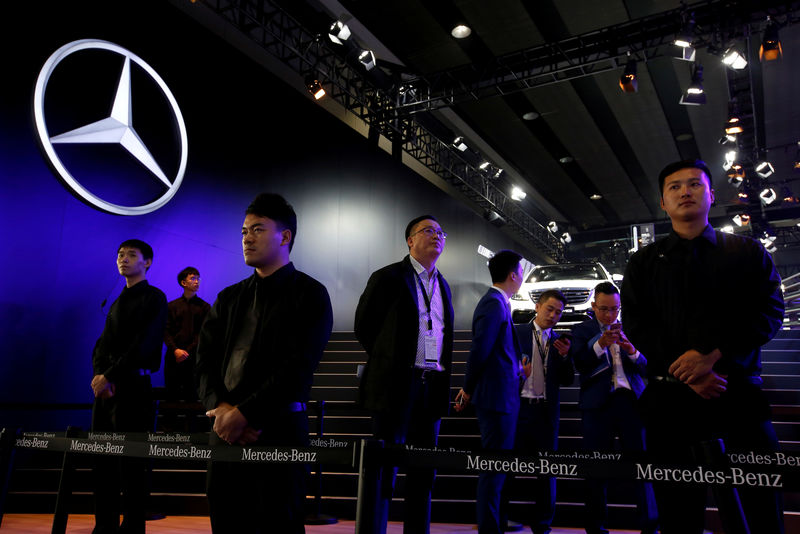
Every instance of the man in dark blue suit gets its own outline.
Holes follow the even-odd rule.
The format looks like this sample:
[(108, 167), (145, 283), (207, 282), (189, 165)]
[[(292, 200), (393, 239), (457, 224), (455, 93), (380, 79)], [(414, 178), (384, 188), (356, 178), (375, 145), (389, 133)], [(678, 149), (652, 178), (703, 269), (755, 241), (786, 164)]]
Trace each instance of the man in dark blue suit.
[[(513, 326), (509, 303), (509, 298), (518, 291), (523, 280), (522, 257), (514, 251), (504, 250), (494, 255), (488, 262), (493, 285), (481, 299), (474, 311), (472, 329), (473, 338), (465, 375), (464, 385), (456, 397), (456, 410), (461, 411), (466, 403), (471, 402), (475, 406), (481, 434), (481, 444), (484, 449), (511, 450), (513, 446), (515, 430), (519, 408), (519, 387), (522, 368), (520, 348)], [(502, 473), (481, 473), (478, 479), (477, 502), (477, 518), (479, 534), (500, 534), (500, 496), (505, 477)]]
[[(580, 391), (579, 406), (582, 412), (584, 446), (590, 450), (612, 450), (615, 435), (619, 437), (622, 451), (637, 453), (644, 450), (644, 438), (643, 423), (635, 408), (636, 401), (644, 389), (647, 363), (645, 356), (638, 352), (626, 337), (618, 320), (620, 309), (620, 296), (618, 288), (610, 282), (602, 282), (595, 287), (592, 305), (595, 317), (575, 326), (572, 332), (574, 341), (571, 353), (580, 377)], [(605, 526), (607, 518), (606, 481), (588, 480), (586, 533), (591, 534), (608, 534)], [(640, 523), (643, 533), (654, 532), (657, 521), (653, 491), (651, 484), (637, 484), (636, 492)]]
[[(532, 322), (515, 326), (523, 355), (524, 372), (527, 378), (522, 388), (515, 448), (520, 454), (531, 455), (538, 451), (556, 451), (560, 412), (560, 386), (570, 385), (574, 379), (574, 368), (569, 354), (570, 342), (568, 336), (560, 336), (553, 330), (560, 318), (567, 300), (557, 289), (543, 292), (535, 306), (536, 315)], [(530, 509), (527, 520), (534, 534), (545, 534), (549, 532), (555, 511), (556, 495), (556, 478), (538, 476), (534, 488), (535, 506)]]
[[(372, 274), (359, 301), (354, 320), (355, 334), (367, 352), (368, 358), (361, 378), (359, 394), (361, 404), (372, 412), (374, 436), (390, 444), (405, 443), (426, 449), (437, 445), (441, 417), (447, 414), (450, 403), (450, 384), (453, 338), (453, 311), (450, 287), (435, 265), (443, 250), (447, 235), (432, 215), (422, 215), (410, 221), (404, 232), (410, 253), (401, 261), (382, 268)], [(424, 534), (429, 532), (431, 491), (436, 471), (428, 468), (409, 468), (405, 485), (404, 532), (408, 534)], [(383, 469), (375, 531), (385, 533), (397, 469), (391, 466)]]

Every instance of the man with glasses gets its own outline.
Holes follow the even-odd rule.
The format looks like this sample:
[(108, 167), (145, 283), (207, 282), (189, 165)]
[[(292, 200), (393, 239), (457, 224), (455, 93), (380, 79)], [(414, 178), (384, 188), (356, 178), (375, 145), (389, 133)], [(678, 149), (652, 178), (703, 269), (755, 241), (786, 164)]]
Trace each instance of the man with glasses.
[[(620, 312), (620, 296), (618, 288), (610, 282), (602, 282), (595, 287), (592, 307), (594, 318), (574, 326), (571, 352), (575, 366), (579, 373), (580, 388), (579, 405), (582, 415), (583, 437), (585, 448), (594, 451), (607, 451), (612, 449), (615, 435), (619, 437), (622, 451), (636, 453), (644, 451), (644, 437), (643, 424), (635, 408), (635, 402), (645, 388), (646, 357), (638, 352), (625, 335), (618, 320)], [(606, 484), (605, 480), (589, 479), (587, 491), (587, 534), (607, 533), (607, 515)], [(657, 520), (653, 492), (650, 484), (639, 484), (636, 491), (640, 525), (643, 533), (655, 532)]]
[[(443, 249), (447, 235), (433, 216), (424, 215), (411, 220), (404, 231), (409, 253), (402, 261), (388, 265), (372, 274), (357, 306), (354, 324), (355, 334), (367, 353), (368, 358), (362, 374), (359, 394), (362, 405), (373, 412), (373, 434), (387, 444), (406, 444), (424, 448), (434, 447), (437, 443), (441, 417), (448, 412), (453, 336), (453, 308), (449, 285), (435, 265)], [(435, 474), (434, 469), (408, 469), (405, 488), (404, 533), (428, 533), (430, 520), (430, 496)], [(397, 468), (388, 467), (382, 471), (377, 527), (380, 532), (385, 532)]]
[(195, 267), (185, 267), (177, 276), (179, 284), (183, 290), (182, 296), (168, 303), (168, 316), (164, 339), (166, 350), (164, 364), (165, 385), (171, 399), (192, 401), (198, 399), (194, 382), (194, 360), (200, 329), (210, 308), (210, 304), (197, 296), (200, 283), (200, 273)]

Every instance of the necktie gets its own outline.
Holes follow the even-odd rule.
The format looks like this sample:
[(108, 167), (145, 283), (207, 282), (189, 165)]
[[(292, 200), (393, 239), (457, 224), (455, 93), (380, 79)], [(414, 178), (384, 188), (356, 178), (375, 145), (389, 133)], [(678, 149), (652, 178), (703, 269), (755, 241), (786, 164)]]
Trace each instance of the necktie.
[(543, 332), (541, 335), (537, 330), (534, 329), (535, 347), (534, 354), (532, 358), (533, 394), (537, 397), (545, 396), (545, 379), (544, 360), (547, 354), (541, 354), (547, 350), (547, 339)]

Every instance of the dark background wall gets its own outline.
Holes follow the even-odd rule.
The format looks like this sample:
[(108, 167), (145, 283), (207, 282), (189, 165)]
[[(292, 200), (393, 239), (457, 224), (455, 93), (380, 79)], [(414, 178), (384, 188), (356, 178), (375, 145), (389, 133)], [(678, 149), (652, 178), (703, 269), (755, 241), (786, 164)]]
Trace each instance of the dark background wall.
[[(475, 253), (479, 243), (493, 250), (520, 247), (481, 217), (399, 163), (174, 8), (163, 2), (28, 3), (6, 6), (5, 23), (25, 30), (0, 33), (4, 49), (4, 72), (0, 92), (0, 244), (0, 402), (90, 402), (91, 350), (103, 326), (106, 311), (125, 283), (114, 266), (116, 249), (122, 240), (136, 236), (152, 244), (156, 254), (148, 279), (173, 299), (181, 294), (174, 275), (187, 264), (197, 266), (203, 275), (200, 296), (211, 302), (220, 289), (252, 274), (242, 261), (239, 231), (247, 204), (258, 191), (280, 192), (294, 205), (299, 217), (298, 235), (292, 258), (296, 266), (326, 284), (332, 298), (336, 330), (351, 330), (355, 305), (370, 273), (407, 253), (402, 233), (408, 220), (420, 213), (433, 212), (450, 235), (439, 266), (453, 287), (457, 328), (469, 328), (474, 305), (490, 282), (484, 259)], [(144, 59), (165, 79), (180, 105), (188, 128), (189, 158), (184, 184), (169, 204), (152, 213), (134, 218), (105, 214), (80, 202), (67, 191), (49, 169), (37, 145), (31, 110), (34, 83), (43, 63), (61, 45), (80, 38), (105, 39), (125, 47)], [(85, 67), (79, 79), (52, 81), (72, 90), (47, 105), (61, 108), (65, 129), (107, 116), (119, 70), (101, 71)], [(126, 173), (114, 171), (115, 147), (77, 146), (61, 148), (74, 164), (87, 169), (97, 190), (127, 198), (131, 195)], [(134, 125), (148, 123), (149, 95), (137, 92), (137, 77), (133, 80)], [(169, 157), (163, 143), (173, 132), (143, 132), (142, 137), (158, 156)], [(84, 117), (82, 111), (93, 106), (101, 111), (98, 116)]]

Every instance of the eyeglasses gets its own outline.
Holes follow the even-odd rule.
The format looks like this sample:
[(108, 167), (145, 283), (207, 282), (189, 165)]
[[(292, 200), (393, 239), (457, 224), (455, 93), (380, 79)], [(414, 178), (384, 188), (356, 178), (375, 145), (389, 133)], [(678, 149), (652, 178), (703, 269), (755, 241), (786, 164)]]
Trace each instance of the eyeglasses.
[(433, 237), (434, 235), (438, 235), (441, 239), (446, 239), (448, 234), (441, 229), (437, 230), (433, 226), (428, 226), (413, 233), (411, 236), (415, 235), (422, 232), (429, 237)]
[(621, 307), (613, 307), (600, 306), (596, 307), (598, 311), (605, 313), (616, 313), (620, 311)]

